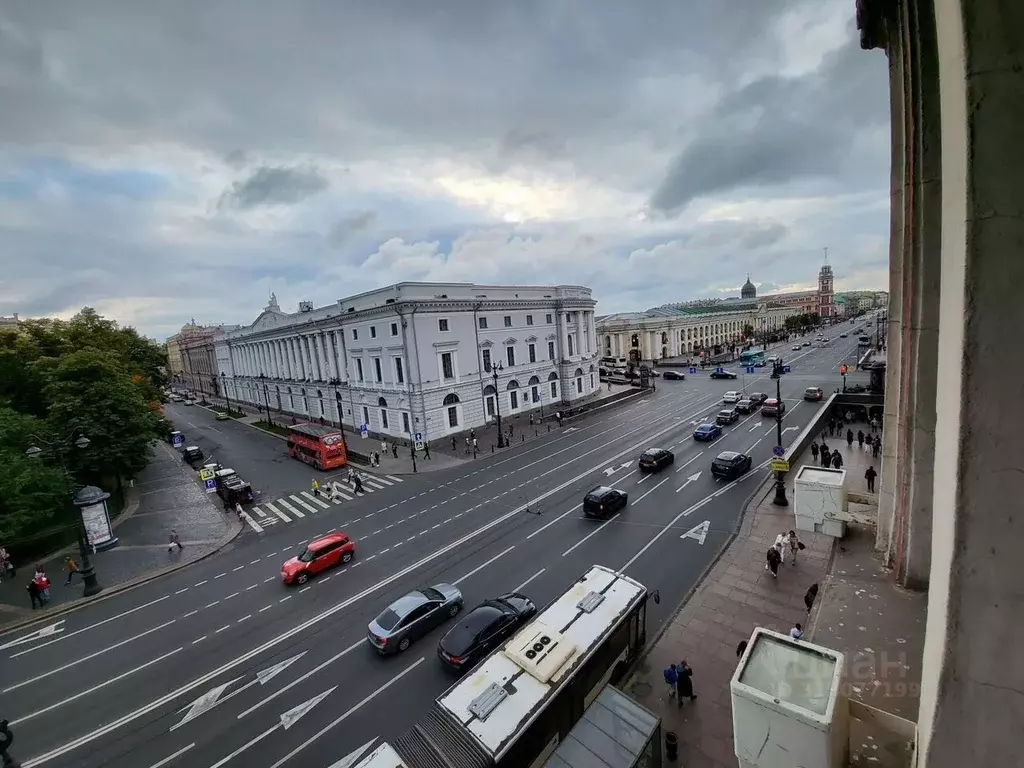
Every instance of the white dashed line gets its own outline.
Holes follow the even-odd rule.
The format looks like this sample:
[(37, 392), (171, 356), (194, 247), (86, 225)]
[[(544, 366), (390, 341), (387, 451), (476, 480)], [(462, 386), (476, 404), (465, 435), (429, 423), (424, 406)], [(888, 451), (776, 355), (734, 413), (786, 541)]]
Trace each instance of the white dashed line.
[(198, 613), (198, 609), (189, 612), (183, 615), (182, 618), (188, 618)]
[(207, 635), (206, 637), (205, 635), (198, 638), (193, 641), (192, 642), (193, 645), (197, 644), (202, 641), (206, 639)]
[(236, 596), (240, 594), (239, 592), (235, 592), (222, 599), (225, 600), (225, 601), (231, 599)]
[(243, 569), (245, 566), (243, 565), (241, 565), (233, 569), (233, 572), (236, 572)]
[(270, 605), (268, 605), (264, 607), (260, 609), (259, 608), (259, 612), (264, 612), (268, 610), (273, 607)]
[(195, 584), (194, 587), (199, 587), (209, 582), (206, 579)]
[(289, 596), (286, 596), (278, 601), (278, 603), (282, 603), (291, 598), (290, 594)]
[(236, 623), (241, 623), (251, 618), (252, 616), (253, 615), (249, 614), (237, 620)]
[(228, 574), (224, 573), (222, 573), (215, 576), (215, 580), (226, 576)]
[(174, 594), (179, 595), (189, 590), (187, 589), (190, 589), (186, 587), (176, 591)]
[(230, 625), (225, 625), (215, 631), (215, 634), (220, 633), (230, 628)]
[(220, 600), (217, 600), (210, 603), (205, 606), (205, 610), (215, 606), (219, 604)]

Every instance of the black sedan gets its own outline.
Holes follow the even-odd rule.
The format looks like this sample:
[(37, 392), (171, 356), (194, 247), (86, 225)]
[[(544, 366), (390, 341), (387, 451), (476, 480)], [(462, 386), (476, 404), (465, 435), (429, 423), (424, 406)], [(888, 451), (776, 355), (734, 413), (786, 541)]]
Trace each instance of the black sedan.
[(628, 493), (605, 486), (599, 486), (591, 491), (584, 497), (583, 506), (584, 517), (606, 519), (628, 506)]
[(739, 418), (739, 411), (735, 408), (718, 411), (715, 421), (717, 425), (729, 425), (735, 423)]
[(717, 369), (711, 372), (710, 377), (712, 379), (721, 379), (734, 380), (738, 378), (738, 374), (722, 369)]
[(662, 375), (665, 380), (685, 380), (685, 373), (673, 370), (666, 370)]
[(747, 395), (748, 399), (752, 401), (755, 406), (760, 406), (768, 399), (768, 395), (764, 393), (759, 392), (755, 392)]
[(411, 643), (458, 614), (463, 605), (463, 595), (456, 586), (445, 583), (415, 590), (396, 600), (368, 625), (367, 640), (381, 655), (392, 655), (406, 650)]
[(445, 666), (460, 673), (470, 669), (510, 638), (536, 615), (537, 607), (529, 598), (517, 593), (508, 593), (482, 603), (467, 613), (439, 640), (437, 648), (438, 657)]
[(674, 463), (674, 455), (671, 451), (661, 448), (652, 448), (644, 451), (639, 460), (639, 469), (643, 472), (650, 472), (657, 471)]
[(758, 405), (748, 398), (743, 398), (735, 404), (735, 408), (739, 413), (746, 414), (752, 413)]
[(750, 470), (752, 466), (752, 458), (748, 455), (727, 451), (719, 454), (711, 464), (711, 473), (717, 479), (736, 479)]

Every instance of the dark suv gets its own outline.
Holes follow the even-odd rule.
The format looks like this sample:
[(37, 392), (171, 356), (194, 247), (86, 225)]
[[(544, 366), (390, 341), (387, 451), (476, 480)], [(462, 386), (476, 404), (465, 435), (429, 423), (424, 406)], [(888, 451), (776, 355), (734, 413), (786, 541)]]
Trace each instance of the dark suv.
[(584, 496), (583, 507), (584, 516), (591, 518), (607, 519), (628, 505), (628, 493), (604, 486), (599, 486)]
[(659, 448), (652, 448), (644, 451), (639, 460), (639, 468), (642, 472), (657, 471), (674, 463), (674, 455), (670, 450)]
[(768, 399), (768, 395), (764, 393), (759, 392), (755, 392), (747, 395), (748, 399), (756, 406), (760, 406)]
[(711, 473), (715, 478), (731, 480), (736, 478), (742, 475), (751, 469), (753, 459), (749, 456), (741, 453), (727, 451), (719, 454), (716, 459), (712, 462), (711, 469)]

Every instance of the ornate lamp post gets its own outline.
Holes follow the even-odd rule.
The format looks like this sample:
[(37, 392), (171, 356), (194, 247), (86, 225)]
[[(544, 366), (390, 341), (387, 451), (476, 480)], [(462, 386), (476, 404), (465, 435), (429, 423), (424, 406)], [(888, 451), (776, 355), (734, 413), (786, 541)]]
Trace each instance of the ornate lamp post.
[(333, 377), (327, 383), (333, 387), (337, 412), (341, 431), (343, 447), (347, 457), (348, 453), (348, 448), (343, 418), (343, 406), (339, 388), (343, 383), (339, 377)]
[(264, 403), (266, 410), (267, 426), (273, 426), (273, 423), (271, 419), (269, 408), (269, 393), (267, 383), (268, 376), (261, 372), (257, 378), (261, 381), (264, 395)]
[(502, 431), (501, 423), (500, 402), (500, 396), (498, 386), (499, 373), (505, 368), (500, 361), (492, 366), (492, 375), (494, 383), (495, 395), (496, 418), (498, 433), (498, 440), (497, 447), (501, 448), (505, 447), (505, 443)]
[[(776, 397), (778, 405), (776, 413), (776, 432), (777, 446), (782, 448), (783, 430), (782, 424), (783, 416), (783, 402), (781, 396), (781, 385), (782, 365), (781, 359), (774, 364), (773, 374), (776, 380)], [(785, 481), (785, 472), (776, 472), (775, 493), (773, 504), (777, 506), (788, 506), (788, 500), (786, 496)]]
[[(47, 441), (33, 435), (28, 435), (33, 442), (26, 451), (28, 458), (41, 458), (44, 452), (36, 443), (42, 443), (58, 461), (62, 471), (69, 479), (73, 479), (67, 469), (63, 453), (71, 446), (80, 450), (86, 449), (91, 441), (84, 435), (80, 434), (73, 440), (74, 430), (65, 440)], [(95, 570), (90, 560), (86, 541), (85, 520), (80, 513), (77, 523), (77, 538), (85, 596), (93, 596), (102, 591), (102, 587), (98, 582)], [(110, 496), (94, 487), (88, 486), (75, 495), (75, 504), (81, 508), (103, 501)], [(97, 502), (92, 493), (88, 498), (81, 496), (87, 491), (94, 491), (102, 496)]]
[(226, 382), (227, 379), (226, 372), (221, 372), (221, 387), (226, 403), (226, 409), (229, 416), (231, 413), (230, 403), (230, 399)]

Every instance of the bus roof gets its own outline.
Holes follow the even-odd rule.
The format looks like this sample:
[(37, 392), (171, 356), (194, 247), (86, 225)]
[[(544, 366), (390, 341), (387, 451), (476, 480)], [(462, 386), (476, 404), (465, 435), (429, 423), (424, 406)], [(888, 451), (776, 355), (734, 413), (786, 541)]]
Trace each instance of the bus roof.
[(395, 750), (387, 743), (383, 743), (374, 750), (358, 764), (358, 768), (409, 768)]
[(327, 425), (322, 425), (306, 422), (288, 426), (289, 430), (298, 434), (317, 439), (332, 435), (340, 434), (340, 430), (335, 427)]
[[(496, 762), (514, 742), (517, 735), (533, 721), (578, 667), (596, 650), (647, 593), (642, 584), (603, 566), (595, 565), (530, 623), (490, 656), (467, 677), (454, 685), (436, 700), (436, 705), (470, 732), (479, 745)], [(538, 643), (543, 645), (545, 651), (535, 651)]]

